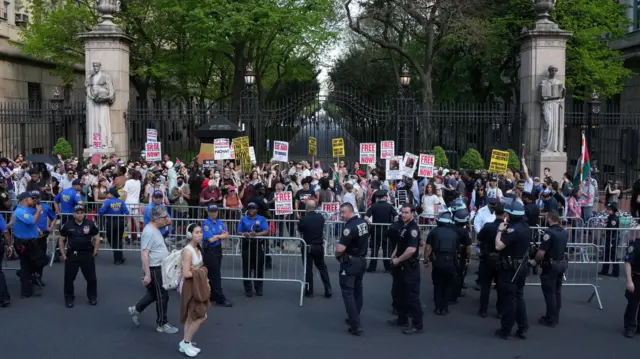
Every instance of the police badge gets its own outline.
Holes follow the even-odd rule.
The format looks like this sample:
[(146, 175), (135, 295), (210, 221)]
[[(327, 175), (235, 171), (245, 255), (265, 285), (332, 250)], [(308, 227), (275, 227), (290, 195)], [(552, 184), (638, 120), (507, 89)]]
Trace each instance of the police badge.
[(514, 231), (514, 229), (512, 228), (508, 228), (507, 231), (507, 233), (513, 233)]
[(209, 229), (207, 225), (204, 226), (204, 231), (209, 231)]
[(611, 221), (611, 225), (615, 226), (616, 224), (617, 226), (617, 222), (614, 220), (615, 221)]
[(350, 234), (350, 230), (347, 228), (346, 227), (343, 231), (343, 236), (345, 236), (345, 237), (349, 235)]
[(410, 231), (412, 232), (410, 233), (413, 238), (416, 238), (418, 235), (418, 231), (414, 229), (415, 230)]
[(543, 239), (544, 241), (548, 241), (550, 239), (550, 235), (548, 234), (544, 234)]
[(84, 226), (83, 228), (83, 232), (84, 234), (88, 234), (90, 230), (90, 227), (88, 226)]
[(629, 245), (627, 249), (627, 253), (629, 254), (633, 252), (634, 250), (634, 249), (633, 245)]

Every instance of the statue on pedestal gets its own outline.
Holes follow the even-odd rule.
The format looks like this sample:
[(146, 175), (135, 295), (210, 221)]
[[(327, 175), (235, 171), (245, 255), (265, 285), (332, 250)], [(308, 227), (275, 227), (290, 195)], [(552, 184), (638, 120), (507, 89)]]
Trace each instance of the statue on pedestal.
[(114, 103), (115, 97), (115, 89), (111, 77), (107, 74), (101, 71), (101, 63), (97, 61), (92, 63), (93, 71), (87, 78), (85, 83), (87, 100), (87, 144), (92, 145), (92, 138), (93, 134), (100, 134), (102, 146), (108, 148), (112, 147), (110, 115), (110, 106)]
[(562, 141), (561, 137), (563, 132), (564, 124), (564, 100), (566, 93), (566, 89), (563, 83), (554, 77), (558, 70), (555, 66), (549, 66), (548, 71), (549, 75), (547, 79), (541, 81), (540, 87), (541, 89), (541, 102), (543, 121), (541, 126), (542, 130), (540, 144), (540, 152), (557, 152), (562, 151), (561, 145)]

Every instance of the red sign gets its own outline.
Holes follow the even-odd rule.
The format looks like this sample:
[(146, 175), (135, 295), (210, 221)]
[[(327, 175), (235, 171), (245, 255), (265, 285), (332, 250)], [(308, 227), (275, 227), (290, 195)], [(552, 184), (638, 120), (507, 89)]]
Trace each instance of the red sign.
[(321, 207), (321, 211), (329, 213), (337, 213), (339, 210), (339, 203), (337, 202), (332, 202), (330, 203), (322, 203)]
[(286, 192), (278, 192), (274, 193), (274, 195), (275, 201), (280, 202), (284, 202), (288, 201), (291, 202), (292, 200), (292, 192), (288, 191)]
[(381, 141), (381, 159), (387, 159), (393, 157), (395, 154), (395, 142), (393, 141)]
[(92, 147), (95, 148), (102, 148), (101, 134), (99, 133), (93, 133), (92, 136)]

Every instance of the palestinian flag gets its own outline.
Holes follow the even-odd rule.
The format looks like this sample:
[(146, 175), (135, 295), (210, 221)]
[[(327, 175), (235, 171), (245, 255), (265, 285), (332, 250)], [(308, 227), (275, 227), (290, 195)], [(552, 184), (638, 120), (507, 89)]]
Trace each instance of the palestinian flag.
[(578, 161), (575, 172), (573, 182), (574, 188), (581, 188), (583, 181), (590, 177), (591, 173), (590, 157), (588, 150), (585, 135), (583, 131), (582, 135), (581, 146), (581, 155)]

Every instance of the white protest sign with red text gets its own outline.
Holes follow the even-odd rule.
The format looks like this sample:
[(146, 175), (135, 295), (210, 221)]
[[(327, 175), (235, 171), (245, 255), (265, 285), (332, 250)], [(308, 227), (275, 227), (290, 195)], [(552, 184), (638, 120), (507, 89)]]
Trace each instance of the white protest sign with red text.
[(292, 198), (293, 200), (292, 192), (288, 191), (283, 192), (278, 192), (274, 193), (275, 205), (275, 209), (276, 215), (287, 215), (293, 213), (293, 205)]
[(282, 162), (288, 162), (289, 143), (288, 142), (280, 141), (274, 141), (273, 156), (273, 161)]
[(420, 154), (418, 174), (418, 177), (429, 177), (427, 178), (433, 177), (433, 170), (435, 163), (435, 159), (434, 155)]
[(394, 156), (395, 154), (395, 142), (393, 141), (381, 141), (381, 159), (388, 159)]
[(376, 143), (361, 143), (360, 146), (360, 161), (359, 161), (361, 165), (370, 165), (374, 166), (376, 161)]

